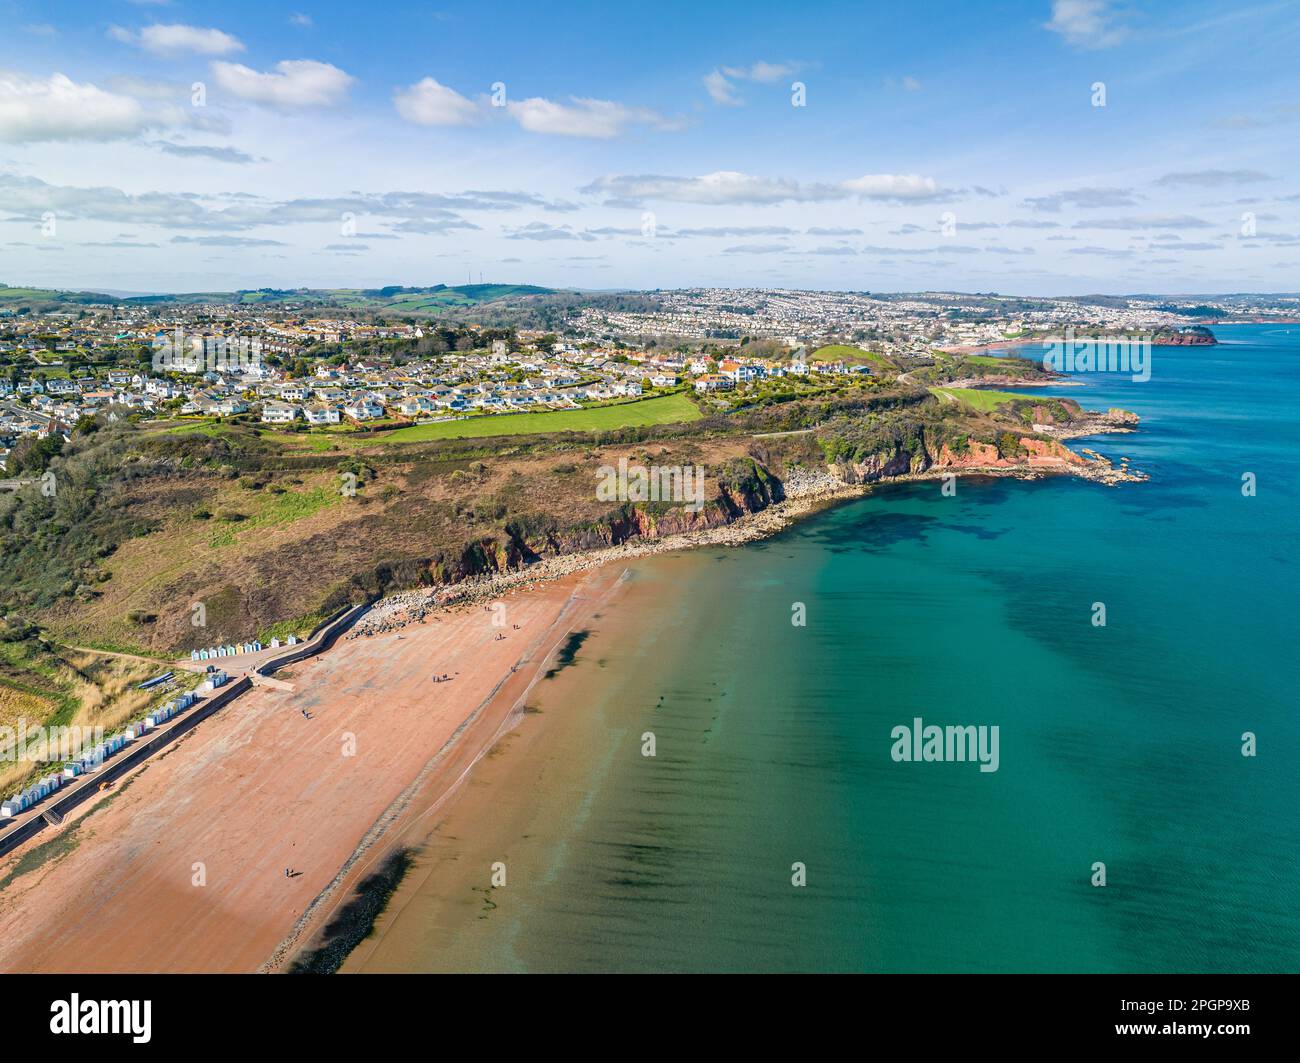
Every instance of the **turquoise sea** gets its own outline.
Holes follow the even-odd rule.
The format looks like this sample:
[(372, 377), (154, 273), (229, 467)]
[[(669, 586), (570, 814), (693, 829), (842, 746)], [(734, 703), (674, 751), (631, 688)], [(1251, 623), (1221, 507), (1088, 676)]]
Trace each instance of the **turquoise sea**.
[[(594, 728), (564, 813), (549, 818), (491, 914), (467, 927), (454, 955), (428, 955), (422, 965), (545, 970), (1167, 971), (1300, 971), (1300, 665), (1292, 625), (1300, 604), (1296, 459), (1300, 444), (1300, 326), (1219, 326), (1216, 348), (1155, 348), (1150, 381), (1095, 374), (1064, 393), (1095, 409), (1117, 404), (1142, 415), (1140, 432), (1078, 441), (1150, 473), (1150, 482), (1111, 488), (1075, 480), (961, 480), (955, 497), (943, 497), (937, 483), (889, 486), (750, 547), (661, 556), (634, 566), (635, 637), (606, 638), (596, 629), (565, 676), (541, 685), (542, 712), (581, 714)], [(969, 763), (898, 763), (891, 759), (891, 729), (919, 717), (932, 724), (999, 726), (1000, 768), (988, 774)], [(1257, 475), (1256, 497), (1242, 496), (1242, 473)], [(1241, 755), (1245, 731), (1257, 735), (1257, 756)], [(806, 606), (807, 626), (791, 625), (794, 602)], [(642, 756), (643, 733), (655, 734), (656, 756)], [(1094, 862), (1105, 863), (1106, 886), (1092, 885)], [(794, 863), (806, 866), (806, 886), (791, 885)], [(1092, 625), (1095, 602), (1105, 603), (1107, 625)], [(567, 700), (580, 679), (584, 703)]]

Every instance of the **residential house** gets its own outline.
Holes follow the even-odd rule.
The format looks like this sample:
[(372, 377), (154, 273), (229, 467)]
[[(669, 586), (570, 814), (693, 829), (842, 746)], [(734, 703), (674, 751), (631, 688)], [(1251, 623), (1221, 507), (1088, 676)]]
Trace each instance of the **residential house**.
[(263, 403), (261, 414), (262, 423), (281, 424), (288, 424), (296, 421), (299, 414), (299, 407), (295, 404), (270, 400)]
[(304, 418), (310, 425), (324, 425), (340, 423), (340, 412), (337, 406), (320, 403), (306, 405), (303, 409)]
[(700, 393), (734, 389), (735, 383), (733, 378), (720, 374), (707, 374), (696, 379), (694, 383), (695, 390)]
[(398, 405), (398, 409), (406, 417), (416, 417), (433, 413), (437, 407), (432, 397), (421, 395), (413, 395), (402, 399)]
[(384, 415), (384, 406), (376, 399), (365, 397), (360, 397), (344, 408), (344, 414), (352, 420), (359, 422), (377, 419)]

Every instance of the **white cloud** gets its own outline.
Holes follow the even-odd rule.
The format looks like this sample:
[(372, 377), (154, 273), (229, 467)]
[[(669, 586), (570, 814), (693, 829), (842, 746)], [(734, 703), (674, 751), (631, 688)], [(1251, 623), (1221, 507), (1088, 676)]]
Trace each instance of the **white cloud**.
[(226, 235), (197, 237), (179, 235), (171, 237), (171, 244), (193, 244), (201, 246), (218, 247), (250, 247), (273, 246), (286, 246), (283, 242), (269, 239), (242, 237)]
[(1094, 208), (1136, 205), (1137, 200), (1132, 189), (1109, 187), (1083, 187), (1062, 191), (1039, 197), (1032, 197), (1024, 200), (1025, 205), (1040, 211), (1059, 212), (1063, 206), (1072, 206), (1084, 208)]
[(134, 98), (109, 92), (89, 83), (78, 83), (58, 72), (45, 79), (28, 77), (21, 74), (0, 72), (0, 140), (14, 143), (67, 140), (93, 140), (102, 141), (132, 137), (158, 123)]
[(766, 84), (780, 81), (796, 73), (802, 64), (790, 61), (775, 63), (759, 60), (747, 67), (724, 66), (714, 70), (702, 79), (710, 98), (717, 104), (727, 106), (740, 106), (744, 101), (736, 92), (732, 82), (736, 80), (749, 81)]
[(714, 70), (703, 78), (703, 82), (708, 93), (715, 103), (726, 106), (739, 106), (743, 102), (735, 93), (733, 87), (720, 70)]
[(507, 239), (539, 241), (590, 241), (596, 239), (592, 235), (576, 231), (570, 225), (555, 226), (542, 222), (533, 222), (517, 228), (505, 230)]
[(156, 141), (151, 145), (164, 153), (183, 158), (201, 158), (241, 165), (264, 161), (238, 149), (228, 146), (193, 145), (164, 141)]
[(1269, 174), (1255, 170), (1230, 170), (1209, 169), (1200, 171), (1169, 173), (1156, 180), (1155, 184), (1161, 186), (1180, 186), (1213, 188), (1228, 185), (1261, 182), (1272, 180)]
[(696, 177), (683, 177), (652, 175), (618, 175), (601, 177), (582, 190), (587, 193), (605, 195), (613, 204), (635, 204), (649, 199), (709, 205), (740, 204), (767, 205), (785, 202), (822, 202), (856, 197), (892, 201), (933, 201), (949, 197), (952, 193), (939, 185), (934, 178), (915, 175), (872, 174), (836, 183), (801, 183), (792, 179), (762, 177), (731, 171), (721, 171)]
[(871, 174), (843, 182), (843, 187), (849, 191), (865, 198), (875, 199), (916, 200), (934, 199), (943, 192), (933, 178), (916, 175)]
[(122, 94), (137, 98), (172, 101), (188, 101), (192, 90), (190, 82), (183, 83), (127, 75), (110, 77), (104, 82), (109, 89)]
[(285, 60), (276, 64), (273, 72), (260, 72), (241, 64), (218, 61), (212, 64), (213, 73), (219, 86), (240, 99), (273, 107), (289, 109), (333, 106), (344, 98), (355, 79), (342, 70), (328, 63), (311, 60)]
[(416, 233), (478, 228), (450, 209), (497, 211), (537, 207), (548, 209), (549, 202), (533, 194), (499, 190), (482, 190), (451, 194), (420, 192), (351, 193), (344, 196), (277, 201), (247, 194), (205, 197), (186, 192), (150, 192), (130, 194), (114, 187), (78, 187), (53, 185), (32, 177), (0, 172), (0, 211), (33, 218), (50, 209), (62, 216), (130, 225), (155, 225), (174, 230), (242, 231), (258, 227), (327, 222), (335, 224), (343, 212), (395, 220), (393, 230)]
[(480, 109), (475, 103), (449, 87), (441, 84), (432, 77), (426, 77), (420, 81), (395, 93), (393, 99), (397, 111), (406, 120), (419, 125), (430, 126), (461, 126), (476, 123), (480, 117)]
[(1045, 28), (1060, 35), (1068, 43), (1079, 48), (1098, 49), (1111, 47), (1123, 40), (1126, 34), (1125, 28), (1116, 24), (1116, 13), (1109, 8), (1108, 0), (1053, 0), (1051, 21), (1044, 24)]
[(135, 32), (118, 26), (111, 26), (108, 32), (110, 37), (121, 42), (138, 46), (157, 55), (179, 55), (188, 53), (213, 56), (225, 55), (244, 50), (244, 45), (239, 39), (218, 29), (199, 27), (182, 24), (153, 24)]
[(794, 74), (798, 68), (798, 64), (792, 62), (778, 63), (770, 63), (762, 60), (754, 62), (749, 68), (723, 67), (723, 72), (726, 76), (737, 79), (755, 81), (761, 83), (769, 83), (781, 80)]
[(630, 203), (645, 200), (655, 200), (712, 205), (735, 203), (768, 204), (826, 196), (811, 197), (795, 180), (757, 177), (737, 172), (720, 171), (696, 177), (682, 177), (651, 175), (622, 175), (601, 177), (583, 190), (606, 195), (616, 201)]
[(669, 129), (670, 124), (653, 112), (646, 109), (629, 107), (613, 101), (573, 97), (568, 105), (539, 97), (507, 103), (507, 112), (525, 130), (541, 134), (606, 139), (620, 135), (629, 125), (642, 124)]
[(1071, 228), (1079, 229), (1117, 230), (1121, 231), (1151, 229), (1200, 229), (1212, 227), (1210, 222), (1190, 215), (1161, 215), (1149, 214), (1121, 218), (1097, 219), (1075, 222)]
[(730, 246), (723, 249), (723, 254), (746, 254), (759, 255), (780, 253), (790, 250), (787, 244), (770, 243), (766, 244), (746, 244)]

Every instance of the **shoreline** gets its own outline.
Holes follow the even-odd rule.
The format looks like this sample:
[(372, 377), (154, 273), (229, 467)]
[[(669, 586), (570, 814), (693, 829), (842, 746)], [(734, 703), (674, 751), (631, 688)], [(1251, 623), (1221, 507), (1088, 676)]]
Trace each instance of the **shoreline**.
[(575, 589), (557, 621), (548, 630), (545, 645), (526, 655), (528, 668), (514, 664), (371, 826), (342, 867), (259, 968), (257, 973), (287, 973), (298, 958), (325, 944), (324, 933), (344, 907), (356, 899), (358, 886), (372, 870), (382, 868), (404, 845), (405, 835), (459, 797), (473, 770), (518, 723), (523, 715), (524, 701), (544, 675), (543, 670), (571, 634), (575, 622), (589, 620), (591, 613), (607, 604), (623, 583), (622, 574), (599, 586), (584, 608), (579, 601), (585, 585)]
[[(0, 969), (30, 972), (255, 972), (292, 951), (360, 873), (400, 830), (456, 791), (474, 764), (488, 753), (571, 630), (582, 628), (618, 585), (618, 569), (603, 573), (580, 574), (507, 599), (511, 623), (500, 641), (483, 611), (455, 607), (420, 629), (359, 642), (339, 641), (329, 652), (289, 668), (292, 689), (268, 686), (254, 689), (94, 802), (44, 844), (28, 842), (0, 861)], [(434, 669), (452, 674), (454, 682), (430, 683)], [(141, 934), (140, 911), (149, 912), (149, 933)]]
[[(464, 792), (476, 766), (518, 727), (528, 698), (558, 650), (618, 593), (625, 579), (619, 563), (701, 547), (740, 545), (775, 535), (816, 511), (864, 497), (880, 486), (968, 475), (1034, 479), (1067, 473), (1107, 482), (1137, 477), (1090, 458), (1082, 467), (1063, 462), (937, 470), (848, 484), (828, 472), (789, 475), (787, 499), (720, 527), (539, 561), (527, 568), (444, 587), (402, 592), (377, 602), (327, 654), (288, 668), (289, 689), (262, 687), (176, 745), (185, 755), (165, 757), (125, 779), (122, 799), (96, 800), (76, 819), (77, 843), (10, 881), (0, 895), (0, 932), (9, 942), (3, 966), (15, 970), (222, 970), (280, 972), (321, 943), (324, 930), (356, 894), (356, 886)], [(407, 748), (349, 769), (333, 748), (302, 749), (295, 706), (358, 731), (368, 752), (397, 727)], [(240, 875), (221, 902), (198, 904), (185, 879), (193, 854), (216, 849)], [(516, 653), (514, 626), (497, 640), (481, 602), (499, 600), (526, 625), (529, 643)], [(309, 877), (284, 883), (277, 871), (298, 844), (314, 855)], [(159, 933), (146, 943), (131, 933), (129, 914), (137, 903), (152, 904)], [(461, 665), (455, 684), (428, 687), (417, 677), (437, 661)], [(34, 924), (62, 926), (55, 941), (37, 941), (28, 929)], [(12, 873), (34, 847), (26, 844), (0, 864)], [(74, 916), (92, 894), (101, 906)]]
[[(773, 536), (806, 517), (838, 504), (864, 498), (881, 485), (940, 480), (952, 470), (932, 470), (858, 484), (832, 483), (830, 474), (823, 474), (787, 499), (718, 528), (632, 543), (586, 553), (546, 559), (517, 572), (477, 578), (452, 586), (400, 592), (381, 600), (348, 634), (348, 639), (366, 639), (425, 623), (436, 610), (477, 605), (516, 590), (532, 591), (555, 580), (641, 558), (711, 546), (737, 546)], [(409, 786), (391, 820), (377, 835), (364, 839), (320, 901), (323, 906), (301, 921), (259, 970), (264, 973), (284, 973), (298, 958), (326, 948), (330, 942), (324, 933), (334, 917), (359, 898), (357, 888), (365, 876), (405, 849), (418, 858), (434, 826), (420, 832), (420, 824), (441, 813), (447, 813), (469, 784), (471, 772), (523, 719), (522, 708), (505, 716), (498, 729), (454, 780), (437, 788), (432, 776), (423, 787), (419, 778)], [(1098, 454), (1088, 460), (1087, 473), (1077, 467), (986, 467), (961, 470), (966, 475), (1038, 479), (1051, 475), (1072, 474), (1102, 482), (1135, 481), (1146, 477), (1115, 469)], [(384, 903), (373, 913), (363, 934), (338, 962), (341, 969), (360, 954), (371, 955), (377, 946), (374, 929), (385, 917), (393, 918), (389, 903), (409, 884), (404, 877), (393, 885)], [(542, 661), (515, 703), (518, 708), (540, 680)], [(372, 632), (362, 625), (373, 615), (379, 623)], [(1132, 429), (1114, 428), (1108, 431), (1123, 432)]]
[[(1147, 480), (1146, 475), (1116, 468), (1110, 461), (1088, 448), (1084, 464), (1054, 463), (932, 468), (923, 472), (884, 477), (857, 483), (838, 481), (829, 473), (808, 473), (783, 500), (718, 527), (649, 539), (639, 537), (609, 548), (544, 558), (519, 570), (472, 577), (458, 583), (396, 592), (377, 601), (344, 636), (344, 640), (364, 638), (399, 629), (443, 608), (488, 601), (503, 592), (540, 586), (550, 581), (610, 564), (700, 547), (741, 545), (775, 535), (806, 517), (830, 506), (864, 497), (877, 489), (891, 485), (941, 480), (948, 476), (1006, 477), (1027, 480), (1066, 475), (1109, 485)], [(1061, 440), (1136, 432), (1131, 426), (1093, 425), (1073, 431), (1052, 431), (1051, 437)]]

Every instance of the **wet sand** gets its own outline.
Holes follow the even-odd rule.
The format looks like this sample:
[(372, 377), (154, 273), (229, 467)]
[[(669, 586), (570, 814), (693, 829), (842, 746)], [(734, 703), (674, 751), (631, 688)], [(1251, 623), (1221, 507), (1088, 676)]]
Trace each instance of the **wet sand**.
[[(0, 861), (0, 881), (35, 850), (67, 849), (13, 878), (0, 892), (0, 972), (181, 972), (277, 970), (346, 901), (348, 891), (407, 829), (459, 790), (470, 768), (519, 717), (532, 687), (557, 649), (616, 593), (621, 569), (611, 566), (505, 596), (505, 627), (493, 627), (493, 611), (471, 604), (395, 633), (341, 642), (326, 653), (279, 673), (295, 690), (261, 687), (244, 695), (56, 831), (48, 831)], [(432, 675), (453, 674), (451, 682), (431, 683)]]
[[(640, 758), (642, 707), (636, 704), (646, 662), (634, 650), (646, 635), (646, 622), (662, 625), (656, 645), (688, 654), (689, 628), (674, 633), (673, 611), (689, 599), (678, 593), (695, 565), (710, 563), (700, 552), (676, 555), (671, 568), (638, 569), (616, 599), (587, 625), (591, 633), (570, 666), (538, 685), (527, 700), (530, 709), (479, 764), (455, 799), (428, 811), (391, 840), (410, 849), (414, 861), (369, 934), (350, 954), (340, 973), (563, 970), (564, 962), (511, 932), (500, 934), (501, 921), (512, 927), (522, 922), (524, 898), (552, 879), (558, 862), (600, 800), (598, 792), (613, 773), (635, 767)], [(492, 887), (493, 864), (505, 864), (505, 887)]]

